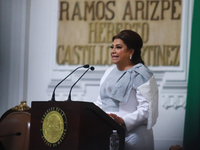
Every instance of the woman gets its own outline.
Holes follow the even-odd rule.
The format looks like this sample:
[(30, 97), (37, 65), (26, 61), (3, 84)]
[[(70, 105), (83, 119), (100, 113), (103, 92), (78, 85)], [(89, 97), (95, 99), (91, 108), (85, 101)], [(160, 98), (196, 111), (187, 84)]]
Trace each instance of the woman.
[(158, 116), (158, 89), (155, 78), (150, 70), (144, 66), (144, 62), (141, 58), (141, 49), (143, 45), (143, 42), (141, 38), (136, 32), (129, 30), (124, 30), (120, 32), (120, 33), (113, 37), (113, 41), (110, 54), (111, 54), (112, 60), (115, 65), (109, 68), (105, 73), (101, 80), (100, 87), (100, 94), (95, 104), (102, 108), (106, 112), (116, 121), (120, 124), (124, 125), (126, 129), (125, 146), (125, 150), (154, 150), (154, 144), (152, 128), (155, 123)]

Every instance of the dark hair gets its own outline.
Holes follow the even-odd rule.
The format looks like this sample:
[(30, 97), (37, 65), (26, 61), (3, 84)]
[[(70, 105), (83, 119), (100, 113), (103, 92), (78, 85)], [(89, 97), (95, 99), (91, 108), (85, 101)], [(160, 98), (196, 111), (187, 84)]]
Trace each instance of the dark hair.
[(120, 34), (115, 35), (112, 39), (114, 41), (116, 39), (121, 39), (127, 47), (129, 49), (134, 49), (134, 55), (133, 53), (132, 58), (131, 60), (135, 65), (139, 63), (145, 64), (144, 63), (144, 62), (141, 57), (141, 49), (143, 45), (143, 41), (139, 34), (131, 30), (124, 30), (119, 33)]

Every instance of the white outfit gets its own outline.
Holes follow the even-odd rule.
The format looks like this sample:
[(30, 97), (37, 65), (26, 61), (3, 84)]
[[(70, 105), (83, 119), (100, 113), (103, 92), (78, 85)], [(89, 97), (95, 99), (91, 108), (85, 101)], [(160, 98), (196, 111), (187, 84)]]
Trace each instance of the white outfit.
[[(110, 97), (109, 92), (107, 97), (113, 100), (114, 103), (108, 104), (108, 108), (104, 106), (110, 100), (103, 101), (101, 92), (95, 104), (101, 108), (108, 113), (113, 113), (123, 118), (126, 128), (125, 146), (125, 150), (154, 150), (154, 143), (153, 136), (152, 127), (155, 123), (158, 115), (158, 91), (156, 81), (153, 75), (148, 77), (148, 81), (143, 82), (136, 86), (135, 84), (139, 80), (132, 82), (130, 92), (128, 93), (127, 100), (119, 100), (119, 101), (114, 98)], [(117, 66), (113, 66), (107, 70), (101, 80), (100, 85), (101, 87), (105, 80), (109, 80), (109, 74), (116, 73), (112, 71)], [(107, 84), (104, 89), (103, 94), (108, 90), (110, 90), (110, 86), (109, 88)], [(144, 67), (141, 63), (134, 68), (140, 67)], [(119, 92), (123, 91), (120, 89), (117, 93), (124, 94)], [(123, 75), (119, 78), (121, 79), (124, 75), (122, 71)], [(131, 77), (133, 74), (131, 71)], [(111, 109), (110, 105), (115, 105), (111, 107)], [(112, 90), (111, 88), (111, 93), (113, 93)], [(130, 80), (134, 79), (134, 77), (131, 79)], [(125, 81), (121, 82), (124, 83)], [(137, 74), (138, 76), (138, 71)], [(122, 99), (124, 98), (119, 98)]]

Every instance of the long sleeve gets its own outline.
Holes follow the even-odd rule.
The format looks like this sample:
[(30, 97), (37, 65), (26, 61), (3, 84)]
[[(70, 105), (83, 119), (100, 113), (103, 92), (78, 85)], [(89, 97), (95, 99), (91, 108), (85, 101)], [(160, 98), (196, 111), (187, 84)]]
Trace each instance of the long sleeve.
[[(126, 114), (126, 115), (122, 117), (124, 120), (127, 130), (128, 131), (138, 126), (139, 125), (146, 123), (147, 123), (147, 121), (149, 114), (149, 103), (142, 95), (139, 90), (136, 90), (136, 98), (138, 102), (138, 104), (137, 108), (134, 112)], [(131, 100), (131, 97), (130, 98)]]

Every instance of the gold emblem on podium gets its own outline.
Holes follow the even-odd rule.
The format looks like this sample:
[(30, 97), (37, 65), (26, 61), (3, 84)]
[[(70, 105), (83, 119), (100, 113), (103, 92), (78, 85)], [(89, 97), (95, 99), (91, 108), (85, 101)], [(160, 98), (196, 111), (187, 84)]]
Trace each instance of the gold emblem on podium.
[(45, 144), (50, 147), (56, 147), (61, 144), (65, 137), (67, 130), (67, 119), (65, 114), (63, 110), (57, 107), (52, 107), (48, 109), (44, 114), (41, 121), (41, 130), (42, 138)]

